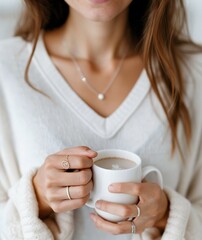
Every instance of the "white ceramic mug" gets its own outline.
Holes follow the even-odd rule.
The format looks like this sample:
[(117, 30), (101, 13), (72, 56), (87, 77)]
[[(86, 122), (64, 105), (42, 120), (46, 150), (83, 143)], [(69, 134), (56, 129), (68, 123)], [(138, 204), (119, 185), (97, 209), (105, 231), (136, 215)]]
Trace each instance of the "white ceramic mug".
[[(97, 213), (102, 217), (107, 220), (114, 222), (118, 222), (124, 220), (123, 218), (100, 210), (95, 207), (96, 200), (103, 200), (116, 203), (125, 204), (133, 204), (137, 202), (139, 197), (133, 196), (126, 194), (122, 194), (112, 193), (108, 191), (109, 184), (120, 182), (118, 183), (125, 182), (135, 182), (137, 183), (142, 181), (148, 174), (152, 173), (150, 177), (150, 181), (159, 184), (160, 187), (163, 188), (163, 184), (162, 175), (160, 171), (156, 168), (152, 166), (147, 166), (142, 168), (141, 160), (139, 156), (131, 152), (126, 151), (122, 150), (112, 149), (102, 150), (98, 151), (98, 154), (96, 158), (94, 158), (93, 173), (93, 185), (94, 183), (93, 189), (91, 192), (89, 201), (85, 204), (89, 207), (94, 208)], [(126, 159), (131, 161), (134, 163), (133, 166), (125, 169), (107, 169), (96, 165), (95, 162), (102, 159), (105, 161), (110, 158), (117, 158), (122, 159), (122, 161), (126, 160)]]

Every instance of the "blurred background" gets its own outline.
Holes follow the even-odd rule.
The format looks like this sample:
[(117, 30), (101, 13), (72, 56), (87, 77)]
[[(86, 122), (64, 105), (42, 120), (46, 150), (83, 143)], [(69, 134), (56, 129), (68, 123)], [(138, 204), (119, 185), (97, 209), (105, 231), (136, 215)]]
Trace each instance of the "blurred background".
[[(23, 0), (0, 0), (0, 39), (8, 38), (9, 37), (13, 35), (16, 24), (21, 13), (23, 8)], [(202, 28), (201, 24), (202, 20), (202, 0), (184, 0), (185, 2), (186, 7), (188, 16), (189, 29), (192, 37), (195, 41), (202, 43)]]
[(23, 0), (0, 0), (0, 39), (6, 38), (12, 36), (14, 32), (14, 30), (20, 15), (23, 7)]

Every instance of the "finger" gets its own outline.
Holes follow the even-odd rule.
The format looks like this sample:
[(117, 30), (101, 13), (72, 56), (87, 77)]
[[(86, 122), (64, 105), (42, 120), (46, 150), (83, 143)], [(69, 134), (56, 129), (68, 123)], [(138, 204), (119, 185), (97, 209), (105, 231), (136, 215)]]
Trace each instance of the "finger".
[(75, 172), (60, 172), (56, 171), (46, 176), (46, 187), (49, 188), (58, 187), (75, 186), (86, 185), (92, 178), (92, 171), (90, 169), (86, 169)]
[(90, 216), (92, 220), (95, 224), (97, 228), (101, 230), (109, 233), (115, 235), (117, 235), (131, 233), (131, 222), (127, 221), (122, 222), (118, 223), (113, 223), (106, 220), (105, 220), (97, 215), (92, 213)]
[[(152, 183), (147, 182), (143, 183), (117, 183), (112, 185), (113, 187), (109, 186), (110, 191), (116, 193), (124, 193), (134, 195), (132, 196), (138, 195), (139, 199), (138, 207), (139, 205), (141, 209), (141, 216), (142, 218), (142, 213), (144, 213), (143, 216), (150, 216), (151, 218), (151, 222), (153, 221), (154, 217), (159, 218), (164, 214), (163, 211), (161, 213), (160, 209), (166, 209), (164, 208), (159, 208), (162, 202), (163, 191), (161, 189), (159, 185)], [(166, 199), (165, 202), (167, 203)]]
[(90, 192), (93, 188), (93, 183), (91, 180), (89, 183), (83, 186), (77, 186), (73, 187), (73, 186), (69, 188), (69, 193), (72, 199), (84, 198), (84, 197), (88, 196)]
[(114, 183), (110, 185), (109, 186), (109, 191), (113, 193), (123, 193), (135, 196), (139, 196), (140, 200), (144, 202), (149, 200), (152, 198), (149, 196), (156, 196), (158, 197), (162, 192), (162, 191), (159, 185), (154, 183), (147, 182), (141, 183), (137, 183), (129, 182), (127, 183)]
[(89, 195), (85, 197), (84, 198), (71, 200), (67, 200), (51, 203), (50, 205), (53, 211), (57, 213), (61, 213), (64, 212), (69, 211), (80, 208), (84, 205), (85, 205), (88, 200), (90, 195)]
[(69, 165), (67, 168), (68, 169), (80, 169), (91, 168), (93, 164), (93, 160), (90, 158), (86, 156), (65, 155), (51, 155), (47, 158), (46, 163), (46, 167), (47, 171), (49, 169), (55, 168), (56, 169), (63, 170), (64, 172), (64, 166), (62, 165), (63, 161), (68, 161)]
[(77, 146), (79, 147), (68, 148), (64, 149), (56, 154), (61, 155), (75, 155), (84, 156), (95, 157), (97, 156), (97, 152), (93, 151), (93, 150), (86, 146)]
[(108, 186), (110, 187), (108, 188), (110, 192), (115, 193), (124, 193), (135, 196), (139, 196), (142, 193), (143, 189), (143, 184), (145, 183), (136, 183), (132, 182), (129, 182), (125, 183), (114, 183)]
[(141, 215), (142, 213), (142, 209), (140, 210), (140, 208), (135, 205), (136, 204), (130, 205), (126, 205), (115, 203), (100, 200), (96, 202), (96, 208), (100, 209), (101, 210), (112, 214), (117, 215), (123, 218), (124, 219), (133, 218), (138, 216), (139, 215), (141, 210)]
[[(152, 219), (148, 219), (147, 217), (141, 217), (143, 218), (138, 218), (133, 220), (133, 222), (135, 226), (135, 232), (138, 234), (142, 234), (140, 233), (144, 232), (145, 229), (148, 228), (154, 227), (154, 223)], [(132, 221), (131, 224), (132, 226)]]
[[(72, 199), (76, 199), (83, 198), (89, 195), (89, 194), (93, 187), (93, 184), (91, 180), (89, 183), (83, 186), (70, 186), (69, 189), (69, 194), (71, 198)], [(59, 188), (55, 188), (48, 191), (47, 198), (49, 202), (55, 202), (64, 200), (68, 200), (68, 197), (66, 191), (66, 187), (61, 187)]]
[[(127, 234), (132, 233), (132, 221), (124, 221), (116, 223), (113, 223), (108, 221), (93, 213), (91, 213), (90, 217), (95, 224), (97, 228), (101, 230), (109, 233), (114, 235)], [(135, 220), (133, 222), (135, 226), (134, 233), (140, 234), (144, 231), (146, 227), (143, 221)]]

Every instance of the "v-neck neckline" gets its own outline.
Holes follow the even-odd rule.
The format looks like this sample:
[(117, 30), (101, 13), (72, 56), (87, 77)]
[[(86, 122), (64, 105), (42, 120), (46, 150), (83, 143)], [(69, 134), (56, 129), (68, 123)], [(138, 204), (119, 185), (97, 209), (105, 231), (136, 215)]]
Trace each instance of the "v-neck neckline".
[[(80, 119), (82, 121), (96, 134), (103, 138), (110, 138), (114, 136), (129, 118), (138, 108), (148, 94), (150, 87), (150, 83), (147, 75), (145, 69), (143, 69), (138, 79), (127, 96), (113, 113), (107, 117), (102, 117), (95, 111), (75, 93), (68, 83), (61, 74), (56, 67), (49, 56), (44, 43), (43, 39), (43, 35), (41, 33), (36, 49), (33, 60), (34, 64), (36, 64), (38, 69), (43, 73), (44, 80), (51, 85), (55, 92), (58, 96)], [(29, 52), (32, 46), (30, 45)]]

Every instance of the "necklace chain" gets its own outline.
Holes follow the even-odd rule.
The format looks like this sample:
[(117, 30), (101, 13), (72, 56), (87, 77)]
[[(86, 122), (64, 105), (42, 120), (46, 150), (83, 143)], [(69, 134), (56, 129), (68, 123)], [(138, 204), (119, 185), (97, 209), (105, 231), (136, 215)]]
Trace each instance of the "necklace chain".
[(76, 58), (73, 54), (71, 54), (71, 58), (74, 64), (76, 69), (79, 74), (80, 78), (81, 81), (86, 84), (86, 85), (89, 89), (90, 90), (95, 94), (96, 94), (97, 98), (102, 101), (103, 100), (105, 99), (106, 94), (114, 82), (120, 72), (122, 66), (124, 61), (127, 54), (127, 50), (125, 53), (120, 60), (120, 61), (111, 78), (109, 82), (103, 91), (97, 91), (95, 87), (90, 84), (90, 82), (82, 70)]

